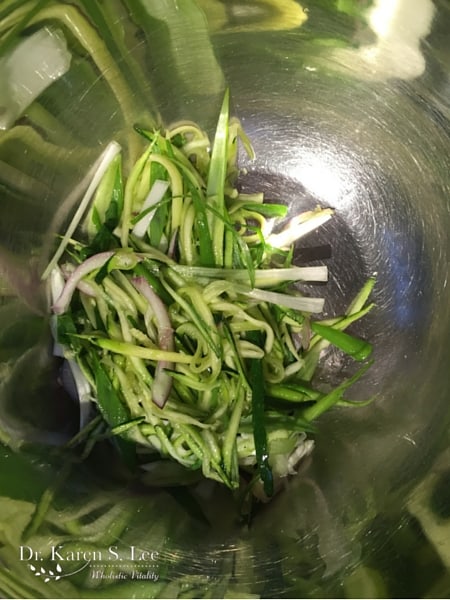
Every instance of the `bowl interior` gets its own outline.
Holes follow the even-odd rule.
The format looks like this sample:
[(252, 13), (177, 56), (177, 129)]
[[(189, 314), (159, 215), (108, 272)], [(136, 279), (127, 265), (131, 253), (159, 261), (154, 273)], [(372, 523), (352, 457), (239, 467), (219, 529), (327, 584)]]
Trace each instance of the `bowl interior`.
[[(354, 8), (340, 11), (329, 2), (305, 2), (306, 13), (297, 2), (184, 2), (165, 13), (152, 1), (139, 15), (117, 0), (104, 10), (118, 15), (125, 55), (104, 38), (118, 72), (108, 79), (103, 62), (95, 62), (63, 18), (66, 3), (25, 27), (25, 33), (47, 23), (62, 30), (73, 52), (70, 70), (43, 93), (14, 126), (0, 134), (2, 201), (0, 205), (0, 264), (2, 269), (0, 418), (5, 442), (17, 452), (18, 468), (33, 479), (40, 472), (44, 484), (58, 466), (43, 441), (58, 445), (75, 431), (76, 407), (61, 390), (51, 355), (45, 288), (38, 277), (47, 262), (54, 238), (70, 219), (79, 198), (79, 184), (107, 142), (115, 138), (128, 148), (130, 163), (141, 149), (130, 131), (135, 122), (146, 126), (191, 118), (212, 132), (224, 87), (229, 86), (234, 114), (240, 118), (257, 154), (254, 162), (242, 157), (241, 188), (265, 193), (266, 199), (287, 203), (292, 214), (319, 205), (336, 209), (335, 219), (300, 245), (296, 258), (299, 264), (328, 264), (331, 277), (323, 291), (329, 316), (340, 313), (369, 275), (376, 274), (375, 310), (352, 330), (375, 344), (374, 365), (352, 392), (354, 398), (374, 398), (370, 405), (354, 410), (334, 410), (322, 419), (313, 456), (273, 502), (263, 508), (250, 525), (239, 523), (226, 493), (212, 485), (199, 489), (197, 499), (205, 499), (207, 525), (192, 506), (188, 512), (180, 490), (152, 491), (127, 487), (111, 464), (107, 449), (102, 448), (68, 480), (65, 496), (75, 506), (85, 494), (98, 500), (100, 506), (115, 505), (134, 514), (127, 527), (115, 535), (114, 520), (108, 521), (109, 548), (119, 535), (127, 553), (137, 535), (159, 551), (168, 582), (205, 576), (219, 586), (215, 593), (222, 598), (221, 575), (230, 573), (242, 591), (276, 597), (335, 593), (350, 570), (361, 564), (363, 550), (373, 554), (390, 533), (382, 528), (367, 544), (362, 538), (383, 510), (401, 516), (409, 494), (432, 464), (448, 428), (450, 324), (448, 295), (450, 155), (448, 30), (450, 11), (446, 2), (414, 1), (419, 28), (385, 14), (385, 30), (378, 29), (372, 12), (387, 3), (347, 3)], [(350, 366), (337, 351), (323, 357), (323, 383), (347, 376)], [(404, 71), (392, 72), (391, 53), (399, 52)], [(146, 515), (159, 515), (151, 527)], [(406, 3), (394, 2), (400, 15)]]

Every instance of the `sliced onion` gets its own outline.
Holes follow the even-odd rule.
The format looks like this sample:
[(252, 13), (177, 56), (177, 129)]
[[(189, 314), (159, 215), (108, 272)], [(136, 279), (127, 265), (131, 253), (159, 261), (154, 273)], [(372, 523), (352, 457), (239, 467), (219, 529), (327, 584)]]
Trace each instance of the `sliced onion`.
[(81, 292), (87, 296), (91, 298), (95, 298), (96, 296), (95, 290), (93, 288), (89, 282), (83, 281), (79, 281), (77, 285), (77, 289)]
[(52, 269), (50, 275), (50, 279), (49, 283), (50, 291), (51, 303), (54, 304), (60, 296), (64, 289), (65, 285), (65, 280), (63, 271), (57, 266)]
[[(150, 190), (141, 208), (141, 213), (149, 209), (159, 203), (162, 199), (169, 185), (169, 181), (160, 180), (156, 180)], [(136, 223), (132, 231), (133, 235), (140, 239), (143, 238), (155, 214), (155, 210), (151, 210)]]
[(114, 256), (115, 252), (113, 251), (107, 251), (94, 255), (86, 260), (73, 271), (66, 283), (63, 290), (54, 304), (52, 308), (54, 314), (63, 314), (67, 309), (70, 303), (72, 296), (80, 281), (80, 280), (91, 272), (102, 267), (109, 260)]
[[(133, 284), (136, 288), (146, 299), (150, 305), (155, 317), (158, 333), (158, 344), (161, 350), (173, 351), (174, 347), (174, 338), (172, 326), (166, 307), (162, 301), (143, 277), (132, 279)], [(159, 361), (156, 366), (154, 382), (152, 388), (152, 398), (156, 405), (163, 409), (169, 395), (172, 385), (172, 377), (164, 370), (173, 368), (173, 363), (166, 361)]]
[[(80, 280), (77, 285), (77, 289), (87, 296), (94, 298), (96, 297), (95, 291), (89, 282)], [(60, 265), (60, 268), (65, 280), (68, 280), (69, 278), (76, 268), (77, 267), (69, 263), (64, 263), (66, 264)], [(53, 304), (58, 299), (59, 295), (53, 298)]]
[(176, 246), (178, 235), (178, 229), (173, 232), (173, 233), (169, 242), (168, 250), (167, 251), (167, 255), (169, 258), (173, 258), (175, 254)]

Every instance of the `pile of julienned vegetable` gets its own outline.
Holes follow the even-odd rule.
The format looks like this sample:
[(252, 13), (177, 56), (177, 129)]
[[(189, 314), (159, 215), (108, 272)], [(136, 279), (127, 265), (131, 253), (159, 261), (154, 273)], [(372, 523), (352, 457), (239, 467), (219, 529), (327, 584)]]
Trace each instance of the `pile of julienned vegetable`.
[[(294, 242), (332, 218), (333, 210), (318, 208), (289, 218), (285, 205), (264, 202), (262, 194), (243, 194), (236, 188), (238, 139), (251, 157), (253, 150), (238, 121), (229, 117), (229, 100), (226, 92), (212, 145), (198, 125), (187, 121), (164, 131), (135, 130), (149, 142), (145, 151), (127, 175), (123, 174), (121, 147), (112, 141), (98, 162), (93, 179), (66, 234), (43, 276), (50, 281), (56, 354), (63, 356), (70, 366), (80, 401), (82, 435), (93, 440), (107, 428), (126, 462), (146, 470), (148, 479), (156, 485), (188, 482), (200, 474), (234, 489), (244, 482), (269, 498), (281, 478), (293, 473), (300, 459), (312, 450), (313, 421), (332, 406), (355, 404), (344, 399), (345, 390), (366, 371), (372, 345), (343, 331), (373, 307), (367, 302), (375, 280), (369, 279), (343, 316), (319, 321), (325, 300), (302, 295), (300, 282), (327, 281), (327, 266), (300, 267), (292, 264)], [(330, 343), (363, 364), (356, 374), (328, 393), (322, 392), (311, 383), (321, 353)], [(98, 413), (92, 414), (92, 402)]]

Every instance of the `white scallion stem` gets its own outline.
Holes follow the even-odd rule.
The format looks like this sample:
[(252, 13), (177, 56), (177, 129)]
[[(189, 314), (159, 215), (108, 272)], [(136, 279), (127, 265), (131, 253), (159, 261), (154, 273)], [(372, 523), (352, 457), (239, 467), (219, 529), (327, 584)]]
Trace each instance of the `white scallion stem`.
[(48, 279), (47, 278), (63, 254), (65, 249), (88, 207), (92, 199), (97, 188), (111, 163), (121, 150), (120, 145), (113, 141), (107, 147), (100, 157), (95, 167), (95, 172), (79, 205), (74, 216), (55, 253), (44, 271), (42, 275), (42, 280)]
[(248, 298), (261, 301), (280, 305), (292, 309), (306, 312), (319, 313), (323, 311), (324, 303), (324, 298), (313, 298), (293, 296), (286, 294), (258, 289), (247, 289), (243, 286), (237, 285), (235, 290)]
[(278, 233), (273, 233), (269, 235), (266, 241), (271, 246), (277, 248), (288, 248), (292, 244), (302, 237), (313, 231), (328, 221), (333, 216), (333, 209), (324, 209), (319, 211), (314, 211), (310, 213), (303, 213), (292, 219), (284, 230)]
[[(169, 185), (169, 181), (156, 180), (153, 185), (142, 206), (141, 213), (149, 209), (159, 203), (162, 199)], [(132, 234), (139, 239), (143, 238), (155, 214), (155, 210), (149, 210), (146, 215), (137, 221), (132, 231)]]
[[(325, 265), (315, 267), (298, 267), (266, 269), (258, 269), (254, 271), (255, 285), (262, 287), (270, 287), (288, 281), (326, 282), (328, 279), (328, 269)], [(246, 283), (250, 283), (250, 279), (249, 272), (244, 269), (228, 269), (201, 267), (180, 265), (176, 265), (172, 268), (178, 273), (184, 277), (200, 278), (221, 279), (228, 281), (234, 281)]]

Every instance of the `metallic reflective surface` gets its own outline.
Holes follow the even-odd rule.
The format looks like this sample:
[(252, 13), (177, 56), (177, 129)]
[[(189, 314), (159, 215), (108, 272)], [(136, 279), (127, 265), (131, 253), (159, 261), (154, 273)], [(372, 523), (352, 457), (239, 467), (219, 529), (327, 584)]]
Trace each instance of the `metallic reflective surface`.
[[(449, 282), (450, 220), (450, 5), (443, 0), (396, 0), (369, 2), (262, 2), (205, 0), (174, 2), (148, 3), (149, 21), (132, 19), (119, 1), (109, 5), (124, 30), (124, 44), (139, 70), (135, 75), (124, 58), (106, 84), (101, 62), (92, 70), (80, 51), (67, 74), (10, 130), (0, 132), (0, 262), (2, 303), (0, 307), (0, 415), (5, 457), (24, 455), (23, 464), (51, 463), (50, 451), (33, 458), (22, 442), (60, 441), (70, 435), (75, 410), (68, 399), (60, 397), (50, 354), (45, 292), (39, 280), (54, 235), (69, 219), (79, 198), (76, 189), (107, 142), (113, 138), (128, 144), (131, 159), (138, 150), (127, 138), (131, 124), (194, 118), (211, 131), (225, 84), (230, 88), (233, 106), (256, 150), (256, 160), (248, 163), (240, 184), (247, 190), (264, 191), (266, 199), (285, 201), (294, 210), (320, 205), (336, 208), (336, 217), (298, 250), (298, 262), (326, 262), (332, 279), (324, 290), (329, 314), (339, 313), (369, 275), (378, 274), (374, 297), (377, 307), (354, 331), (375, 343), (375, 365), (351, 393), (356, 398), (375, 397), (369, 406), (355, 410), (335, 410), (322, 419), (315, 451), (286, 489), (257, 515), (251, 525), (238, 524), (225, 492), (207, 486), (197, 493), (205, 502), (209, 526), (182, 511), (175, 495), (133, 488), (115, 475), (101, 454), (66, 484), (74, 498), (100, 495), (132, 516), (119, 535), (121, 544), (130, 549), (138, 535), (141, 546), (159, 549), (160, 588), (153, 582), (141, 583), (152, 597), (174, 597), (187, 588), (217, 597), (242, 593), (276, 597), (444, 597), (450, 592), (449, 504), (450, 330)], [(326, 357), (323, 376), (345, 377), (349, 366), (337, 352)], [(110, 539), (99, 543), (106, 548), (116, 543), (112, 519)], [(29, 128), (35, 125), (46, 141), (30, 137)], [(7, 570), (18, 568), (11, 559), (2, 558)], [(122, 597), (118, 588), (110, 588), (110, 597)], [(67, 597), (76, 592), (67, 586), (62, 593)]]

